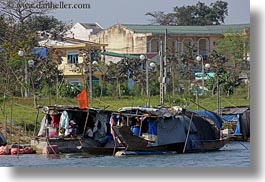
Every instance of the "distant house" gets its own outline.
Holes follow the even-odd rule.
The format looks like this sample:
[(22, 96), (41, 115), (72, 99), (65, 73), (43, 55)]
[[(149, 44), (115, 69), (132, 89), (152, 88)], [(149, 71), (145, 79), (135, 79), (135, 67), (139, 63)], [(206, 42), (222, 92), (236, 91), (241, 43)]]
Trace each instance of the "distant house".
[[(180, 69), (184, 69), (189, 70), (193, 73), (200, 72), (202, 69), (202, 64), (198, 64), (193, 58), (200, 54), (203, 57), (204, 63), (210, 62), (210, 56), (219, 40), (223, 39), (228, 34), (232, 34), (236, 33), (244, 36), (249, 37), (250, 24), (215, 25), (205, 26), (170, 26), (158, 25), (136, 24), (116, 24), (95, 34), (89, 35), (89, 40), (96, 43), (107, 44), (106, 48), (106, 52), (138, 56), (138, 57), (143, 54), (149, 58), (152, 54), (152, 61), (159, 63), (161, 58), (166, 58), (168, 64), (178, 64)], [(105, 58), (105, 62), (117, 62), (120, 58), (110, 56)], [(182, 62), (184, 57), (189, 58), (185, 60), (188, 66)], [(176, 73), (178, 77), (179, 79), (181, 77), (181, 73)], [(247, 55), (247, 52), (243, 53)]]
[(91, 35), (95, 34), (103, 30), (103, 28), (97, 23), (77, 23), (66, 33), (66, 37), (82, 40), (88, 41), (88, 37)]
[(107, 44), (106, 51), (110, 52), (114, 52), (124, 54), (134, 54), (138, 55), (143, 54), (159, 54), (159, 52), (164, 52), (165, 39), (166, 43), (167, 55), (169, 55), (180, 60), (181, 56), (189, 54), (197, 55), (201, 54), (206, 61), (208, 59), (211, 52), (214, 48), (218, 40), (222, 39), (226, 33), (241, 33), (249, 36), (250, 24), (219, 25), (205, 26), (167, 26), (157, 25), (123, 24), (116, 24), (95, 34), (89, 34), (89, 40), (95, 42), (100, 43)]
[[(87, 68), (84, 64), (83, 65), (84, 61), (92, 61), (90, 60), (86, 60), (83, 54), (85, 53), (89, 54), (91, 50), (95, 49), (100, 51), (104, 50), (105, 45), (100, 44), (82, 40), (69, 38), (65, 38), (64, 41), (60, 41), (52, 40), (49, 39), (40, 41), (39, 44), (41, 47), (45, 47), (52, 50), (53, 58), (52, 62), (53, 61), (58, 63), (58, 70), (62, 71), (63, 76), (65, 81), (71, 84), (74, 84), (83, 85), (84, 81), (88, 80), (89, 78), (90, 73), (89, 73)], [(97, 81), (98, 82), (101, 78), (102, 74), (100, 72), (96, 71), (92, 73), (92, 79)]]

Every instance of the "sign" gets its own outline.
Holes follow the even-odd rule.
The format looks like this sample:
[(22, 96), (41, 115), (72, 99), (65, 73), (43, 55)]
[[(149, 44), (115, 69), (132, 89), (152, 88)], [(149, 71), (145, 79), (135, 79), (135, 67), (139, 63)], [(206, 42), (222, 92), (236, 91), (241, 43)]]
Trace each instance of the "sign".
[[(210, 79), (211, 78), (215, 76), (215, 73), (214, 72), (210, 72), (208, 73), (204, 73), (204, 80)], [(202, 75), (203, 77), (202, 72), (198, 72), (196, 73), (195, 74), (195, 80), (202, 80)]]

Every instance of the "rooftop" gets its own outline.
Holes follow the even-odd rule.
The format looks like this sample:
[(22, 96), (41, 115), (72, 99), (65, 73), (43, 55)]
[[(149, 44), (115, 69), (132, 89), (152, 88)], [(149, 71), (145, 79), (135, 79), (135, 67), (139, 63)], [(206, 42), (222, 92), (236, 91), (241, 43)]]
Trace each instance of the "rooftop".
[(221, 25), (201, 26), (170, 26), (158, 25), (130, 24), (121, 24), (121, 25), (130, 29), (136, 33), (147, 33), (160, 34), (164, 34), (166, 29), (168, 33), (173, 34), (218, 34), (231, 33), (242, 32), (245, 28), (250, 28), (250, 24), (241, 24)]

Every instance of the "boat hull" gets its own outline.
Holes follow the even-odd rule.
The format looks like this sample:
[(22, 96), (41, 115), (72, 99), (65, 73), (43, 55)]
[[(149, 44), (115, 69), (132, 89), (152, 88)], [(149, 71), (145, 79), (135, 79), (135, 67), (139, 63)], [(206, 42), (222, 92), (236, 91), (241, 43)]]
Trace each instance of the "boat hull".
[(49, 138), (41, 137), (38, 137), (31, 139), (31, 145), (36, 149), (37, 153), (49, 153), (47, 154), (54, 153), (76, 153), (83, 152), (80, 150), (80, 146), (89, 148), (90, 147), (100, 147), (101, 144), (91, 139), (87, 138)]
[[(123, 144), (126, 149), (125, 151), (130, 151), (130, 152), (127, 152), (127, 154), (131, 154), (131, 153), (132, 152), (136, 152), (132, 154), (154, 154), (159, 153), (159, 154), (170, 153), (190, 153), (203, 152), (214, 151), (218, 150), (224, 146), (225, 144), (229, 142), (229, 138), (226, 138), (214, 140), (200, 140), (197, 145), (192, 145), (192, 142), (185, 145), (185, 142), (174, 143), (170, 144), (154, 146), (150, 145), (150, 143), (146, 140), (140, 137), (132, 135), (129, 132), (128, 127), (124, 126), (122, 127), (114, 127), (114, 130), (121, 144)], [(126, 152), (123, 152), (117, 155), (127, 155)]]

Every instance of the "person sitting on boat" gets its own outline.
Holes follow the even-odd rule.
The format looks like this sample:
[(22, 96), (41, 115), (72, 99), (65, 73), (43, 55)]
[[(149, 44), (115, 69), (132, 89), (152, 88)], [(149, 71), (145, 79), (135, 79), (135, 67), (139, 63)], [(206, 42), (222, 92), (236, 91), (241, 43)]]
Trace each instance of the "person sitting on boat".
[(69, 130), (68, 128), (69, 132), (69, 135), (73, 137), (76, 137), (77, 135), (77, 131), (78, 127), (75, 121), (74, 120), (70, 120), (69, 125)]
[(115, 134), (113, 128), (113, 126), (116, 126), (118, 121), (118, 117), (116, 115), (112, 114), (110, 118), (109, 124), (110, 124), (111, 133), (113, 138), (114, 141), (115, 139)]
[(134, 136), (140, 136), (141, 135), (140, 132), (140, 125), (141, 121), (140, 121), (139, 117), (137, 117), (135, 118), (136, 122), (135, 125), (131, 127), (131, 130)]
[(120, 117), (119, 122), (120, 127), (121, 126), (125, 126), (126, 124), (126, 119), (122, 117)]

